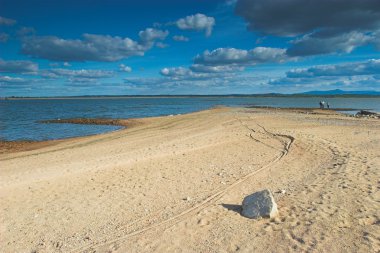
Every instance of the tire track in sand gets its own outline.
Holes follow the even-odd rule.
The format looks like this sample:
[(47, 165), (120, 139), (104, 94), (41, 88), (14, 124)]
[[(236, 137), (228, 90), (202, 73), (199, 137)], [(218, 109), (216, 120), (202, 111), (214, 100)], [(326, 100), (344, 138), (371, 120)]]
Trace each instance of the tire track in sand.
[[(254, 140), (259, 142), (264, 145), (275, 149), (281, 152), (274, 159), (260, 168), (242, 177), (233, 183), (229, 185), (223, 189), (211, 195), (199, 203), (165, 220), (156, 223), (141, 229), (136, 230), (132, 232), (127, 233), (112, 240), (102, 239), (97, 242), (90, 243), (77, 248), (71, 251), (72, 253), (77, 252), (85, 252), (92, 251), (96, 248), (115, 243), (143, 233), (157, 229), (166, 229), (186, 219), (186, 217), (191, 216), (196, 213), (217, 202), (221, 198), (230, 190), (238, 186), (253, 176), (262, 171), (272, 166), (277, 163), (286, 156), (289, 152), (291, 147), (295, 140), (293, 136), (275, 133), (266, 130), (264, 131), (267, 135), (280, 141), (284, 144), (283, 149), (279, 150), (253, 137), (253, 135), (256, 131), (250, 128), (240, 120), (239, 121), (243, 127), (247, 128), (250, 132), (249, 137)], [(281, 137), (286, 139), (288, 141), (281, 140)]]

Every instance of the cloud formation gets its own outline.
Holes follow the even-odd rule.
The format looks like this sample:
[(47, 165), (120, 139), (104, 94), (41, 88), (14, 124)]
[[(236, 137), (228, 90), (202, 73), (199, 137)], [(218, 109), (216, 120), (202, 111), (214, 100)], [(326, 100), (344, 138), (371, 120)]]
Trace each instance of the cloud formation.
[(161, 49), (169, 47), (169, 45), (162, 42), (157, 42), (156, 45), (156, 47), (161, 48)]
[(16, 20), (11, 19), (3, 17), (0, 16), (0, 25), (8, 26), (12, 26), (12, 25), (16, 24)]
[(330, 65), (319, 65), (306, 68), (293, 69), (287, 72), (285, 77), (272, 78), (268, 80), (268, 85), (275, 86), (278, 88), (283, 87), (284, 89), (288, 88), (288, 92), (292, 92), (302, 90), (334, 89), (346, 89), (350, 90), (357, 89), (367, 89), (372, 90), (375, 88), (380, 86), (380, 77), (378, 73), (380, 73), (380, 59), (372, 59), (360, 62), (345, 63)]
[(212, 74), (203, 73), (203, 76), (196, 76), (186, 75), (186, 73), (191, 73), (185, 68), (180, 69), (168, 68), (169, 72), (163, 71), (166, 73), (170, 73), (171, 77), (164, 76), (164, 78), (129, 78), (124, 80), (130, 89), (138, 89), (143, 92), (150, 94), (220, 94), (243, 93), (252, 93), (252, 91), (258, 88), (260, 89), (266, 86), (269, 87), (266, 83), (267, 77), (260, 76), (254, 75), (256, 76), (235, 75), (231, 73), (216, 73)]
[(21, 53), (38, 58), (40, 58), (57, 61), (67, 61), (65, 62), (77, 61), (81, 62), (88, 61), (101, 61), (110, 62), (119, 60), (133, 56), (143, 56), (145, 52), (152, 48), (156, 40), (164, 40), (168, 34), (168, 31), (163, 31), (151, 28), (147, 28), (146, 30), (139, 32), (139, 41), (135, 41), (129, 38), (122, 38), (118, 36), (87, 34), (83, 34), (83, 39), (64, 39), (54, 36), (33, 36), (24, 38)]
[(320, 90), (333, 89), (356, 90), (372, 90), (376, 87), (380, 86), (380, 80), (374, 76), (359, 75), (357, 76), (321, 76), (313, 78), (290, 78), (286, 77), (277, 79), (272, 79), (268, 81), (268, 85), (277, 87), (275, 89), (281, 89), (287, 93), (303, 91), (308, 90)]
[[(182, 67), (173, 67), (171, 68), (165, 68), (161, 69), (160, 74), (165, 77), (172, 81), (194, 81), (207, 80), (211, 81), (216, 78), (226, 78), (234, 75), (235, 74), (227, 71), (226, 72), (218, 71), (199, 71), (195, 69), (188, 68)], [(167, 81), (169, 80), (165, 80), (163, 81)]]
[(209, 17), (203, 14), (198, 13), (198, 14), (188, 16), (184, 18), (178, 19), (175, 23), (179, 29), (183, 30), (187, 30), (204, 31), (206, 36), (210, 36), (212, 32), (213, 27), (215, 24), (215, 20), (213, 17)]
[(189, 41), (189, 38), (182, 35), (176, 35), (172, 37), (174, 39), (172, 40), (185, 42)]
[(157, 40), (164, 40), (167, 36), (169, 33), (168, 31), (164, 31), (152, 28), (148, 28), (143, 31), (141, 31), (139, 32), (140, 44), (148, 46), (150, 48), (156, 39)]
[(287, 72), (286, 75), (289, 78), (307, 78), (322, 77), (345, 76), (368, 75), (378, 75), (380, 72), (380, 59), (373, 59), (363, 62), (348, 63), (342, 64), (332, 65), (328, 65), (316, 66), (308, 68), (296, 69)]
[(161, 69), (160, 74), (166, 78), (165, 82), (172, 82), (177, 81), (186, 82), (195, 81), (204, 83), (207, 80), (211, 82), (214, 82), (227, 84), (230, 80), (238, 81), (237, 73), (242, 72), (246, 67), (261, 64), (274, 62), (279, 63), (293, 59), (286, 56), (286, 49), (272, 48), (258, 47), (250, 50), (246, 50), (233, 48), (219, 48), (212, 51), (207, 50), (203, 53), (198, 55), (193, 59), (193, 63), (189, 68), (179, 67), (165, 68)]
[(23, 83), (27, 82), (27, 80), (23, 78), (17, 77), (4, 76), (0, 76), (0, 84), (4, 85), (5, 84), (14, 84)]
[(293, 56), (300, 56), (326, 54), (340, 52), (350, 52), (357, 47), (365, 45), (369, 43), (374, 43), (374, 33), (380, 30), (380, 2), (377, 0), (330, 0), (308, 1), (306, 5), (305, 0), (271, 0), (267, 1), (255, 0), (238, 0), (235, 9), (236, 14), (243, 17), (248, 24), (248, 29), (257, 32), (267, 35), (271, 35), (283, 37), (290, 37), (303, 36), (299, 39), (294, 40), (287, 54)]
[(333, 52), (342, 53), (350, 53), (357, 47), (365, 45), (372, 41), (373, 39), (372, 37), (363, 33), (353, 31), (351, 32), (329, 36), (323, 36), (319, 33), (304, 36), (300, 39), (293, 41), (291, 47), (287, 50), (287, 54), (291, 56), (306, 56), (313, 55), (328, 54)]
[(172, 68), (165, 68), (161, 69), (160, 73), (162, 76), (169, 77), (173, 80), (193, 79), (207, 78), (211, 77), (206, 73), (196, 73), (191, 70), (187, 68), (181, 67), (174, 67)]
[(114, 76), (114, 72), (113, 71), (99, 70), (79, 69), (81, 70), (58, 69), (49, 69), (51, 70), (46, 70), (43, 72), (43, 76), (53, 78), (65, 77), (80, 78), (93, 79), (104, 78), (108, 78)]
[(257, 0), (238, 0), (235, 10), (236, 14), (241, 16), (248, 22), (248, 26), (250, 30), (262, 32), (266, 34), (281, 36), (294, 36), (312, 32), (318, 29), (327, 30), (337, 33), (355, 30), (371, 30), (379, 28), (380, 24), (380, 4), (378, 0), (328, 0), (308, 1), (306, 5), (305, 0), (271, 0), (267, 1)]
[(21, 28), (17, 30), (16, 34), (21, 37), (29, 35), (32, 35), (36, 33), (36, 30), (32, 27), (21, 27)]
[(128, 73), (132, 72), (132, 68), (123, 64), (120, 64), (119, 66), (119, 70), (122, 72), (127, 72)]
[(23, 61), (19, 60), (9, 61), (5, 61), (1, 59), (0, 60), (0, 72), (13, 73), (30, 73), (37, 72), (38, 70), (38, 64), (35, 63), (30, 61)]
[(9, 37), (10, 36), (6, 33), (0, 33), (0, 43), (4, 43), (8, 41)]
[(221, 65), (237, 65), (244, 66), (260, 64), (265, 63), (279, 63), (284, 62), (290, 58), (286, 55), (286, 50), (279, 48), (257, 47), (251, 50), (247, 50), (232, 48), (219, 48), (212, 51), (206, 50), (203, 54), (197, 55), (194, 59), (194, 63), (197, 64), (216, 66)]
[(229, 72), (243, 71), (244, 69), (244, 67), (236, 65), (220, 65), (214, 66), (199, 64), (194, 64), (190, 66), (190, 69), (194, 72), (214, 73)]
[(65, 81), (67, 86), (73, 85), (77, 86), (78, 85), (87, 85), (91, 84), (92, 85), (99, 84), (99, 80), (105, 79), (106, 78), (110, 78), (115, 76), (115, 72), (106, 70), (88, 69), (71, 70), (69, 69), (56, 68), (54, 69), (49, 69), (40, 71), (40, 76), (46, 79), (46, 80), (51, 79), (61, 79)]

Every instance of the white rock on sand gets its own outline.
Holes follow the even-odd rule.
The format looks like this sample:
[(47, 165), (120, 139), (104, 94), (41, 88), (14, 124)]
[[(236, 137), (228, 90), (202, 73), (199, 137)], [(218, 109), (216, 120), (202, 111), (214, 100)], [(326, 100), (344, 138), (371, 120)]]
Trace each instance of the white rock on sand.
[(242, 205), (242, 215), (248, 218), (254, 219), (263, 218), (275, 218), (278, 214), (277, 205), (270, 190), (265, 189), (261, 191), (254, 193), (244, 198)]

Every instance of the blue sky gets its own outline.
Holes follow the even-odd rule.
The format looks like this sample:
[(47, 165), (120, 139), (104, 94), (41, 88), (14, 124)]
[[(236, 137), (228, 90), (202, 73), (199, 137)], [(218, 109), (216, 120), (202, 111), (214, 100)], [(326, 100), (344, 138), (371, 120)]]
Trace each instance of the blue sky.
[(158, 1), (84, 0), (80, 1), (36, 0), (0, 0), (0, 96), (35, 96), (157, 94), (245, 94), (274, 92), (289, 93), (316, 90), (342, 89), (347, 90), (379, 90), (380, 78), (380, 2), (376, 0), (318, 0), (306, 2), (302, 0), (210, 0)]

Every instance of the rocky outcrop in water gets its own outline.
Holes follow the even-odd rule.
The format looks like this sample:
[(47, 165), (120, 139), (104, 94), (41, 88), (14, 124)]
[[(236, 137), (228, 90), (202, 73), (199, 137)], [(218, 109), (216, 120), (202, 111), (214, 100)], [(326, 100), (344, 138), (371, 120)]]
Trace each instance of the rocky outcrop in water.
[(355, 117), (362, 117), (373, 118), (380, 119), (380, 114), (377, 114), (379, 113), (364, 110), (361, 110), (357, 113), (356, 113)]

